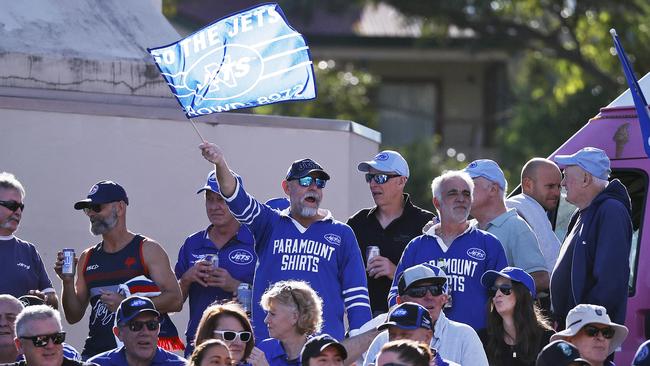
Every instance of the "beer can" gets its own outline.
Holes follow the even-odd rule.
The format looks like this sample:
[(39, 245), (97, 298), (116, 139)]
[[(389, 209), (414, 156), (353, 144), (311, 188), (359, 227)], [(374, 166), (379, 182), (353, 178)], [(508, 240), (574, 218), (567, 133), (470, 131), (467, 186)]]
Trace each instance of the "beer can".
[(366, 250), (367, 258), (367, 263), (373, 258), (380, 255), (380, 250), (378, 246), (368, 246)]
[(251, 312), (252, 302), (252, 293), (251, 286), (247, 283), (242, 282), (238, 287), (237, 294), (237, 299), (238, 301), (246, 312), (249, 313)]
[(66, 248), (62, 249), (63, 259), (62, 274), (67, 275), (73, 275), (75, 274), (76, 268), (74, 262), (75, 253), (74, 249), (69, 248)]
[(212, 263), (213, 270), (219, 267), (219, 258), (217, 254), (210, 254), (205, 256), (205, 260)]

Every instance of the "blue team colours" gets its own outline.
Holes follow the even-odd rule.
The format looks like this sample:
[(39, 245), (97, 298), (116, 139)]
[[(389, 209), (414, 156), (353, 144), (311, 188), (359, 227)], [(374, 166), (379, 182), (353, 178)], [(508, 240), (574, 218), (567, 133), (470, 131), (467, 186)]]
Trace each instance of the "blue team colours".
[(313, 68), (308, 47), (302, 35), (294, 30), (287, 22), (283, 12), (277, 4), (264, 4), (223, 18), (179, 41), (164, 47), (148, 49), (160, 71), (188, 118), (212, 113), (252, 107), (291, 100), (305, 100), (317, 98)]

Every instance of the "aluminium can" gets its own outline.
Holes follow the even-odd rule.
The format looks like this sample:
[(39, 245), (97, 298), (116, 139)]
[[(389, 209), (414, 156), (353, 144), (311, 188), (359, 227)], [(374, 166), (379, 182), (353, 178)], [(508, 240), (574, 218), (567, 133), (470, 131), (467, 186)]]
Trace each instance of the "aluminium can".
[(67, 275), (74, 275), (76, 270), (76, 268), (74, 262), (75, 253), (74, 249), (68, 248), (64, 248), (63, 250), (62, 248), (63, 257), (62, 274)]

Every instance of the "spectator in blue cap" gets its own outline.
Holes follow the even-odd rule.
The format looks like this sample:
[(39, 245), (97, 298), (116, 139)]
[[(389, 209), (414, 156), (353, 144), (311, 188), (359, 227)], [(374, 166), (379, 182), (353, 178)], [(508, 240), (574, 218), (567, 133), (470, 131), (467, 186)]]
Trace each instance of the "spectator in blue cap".
[(497, 163), (488, 159), (482, 159), (471, 162), (464, 170), (473, 179), (475, 187), (474, 192), (474, 199), (471, 206), (471, 215), (476, 219), (478, 228), (486, 231), (497, 237), (504, 248), (509, 265), (521, 268), (532, 276), (539, 291), (548, 289), (550, 276), (536, 236), (526, 221), (519, 216), (514, 208), (508, 209), (505, 200), (505, 193), (507, 189), (507, 184), (503, 172)]
[(549, 343), (549, 339), (554, 333), (549, 324), (535, 304), (536, 290), (533, 278), (520, 268), (512, 267), (507, 267), (499, 271), (488, 271), (481, 277), (481, 282), (489, 291), (489, 300), (487, 306), (488, 327), (479, 332), (482, 341), (491, 365), (526, 365), (533, 366), (540, 350)]
[(555, 318), (559, 321), (561, 329), (570, 309), (579, 304), (594, 304), (604, 306), (614, 322), (623, 324), (625, 320), (628, 292), (629, 270), (629, 258), (632, 236), (631, 206), (630, 197), (626, 188), (618, 179), (607, 180), (611, 171), (609, 159), (603, 150), (592, 147), (586, 147), (571, 155), (556, 155), (553, 160), (564, 170), (564, 177), (561, 183), (566, 190), (566, 200), (577, 207), (570, 221), (558, 261), (552, 275), (551, 286), (551, 298)]
[(185, 301), (189, 298), (190, 314), (186, 332), (187, 346), (185, 350), (186, 358), (193, 352), (193, 343), (197, 328), (202, 315), (206, 308), (216, 300), (228, 300), (233, 298), (241, 282), (252, 284), (257, 258), (254, 248), (254, 240), (251, 233), (245, 225), (241, 225), (233, 216), (220, 192), (214, 171), (209, 172), (204, 185), (196, 192), (203, 195), (205, 202), (205, 212), (210, 223), (208, 227), (187, 237), (178, 252), (178, 259), (175, 266), (175, 273)]

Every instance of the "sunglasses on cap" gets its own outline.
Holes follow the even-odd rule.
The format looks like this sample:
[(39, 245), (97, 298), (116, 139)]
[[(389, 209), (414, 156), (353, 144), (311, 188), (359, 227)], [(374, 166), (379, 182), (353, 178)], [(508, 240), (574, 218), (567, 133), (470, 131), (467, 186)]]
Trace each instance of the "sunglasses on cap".
[(394, 175), (379, 173), (366, 173), (365, 175), (365, 179), (368, 184), (372, 180), (373, 180), (378, 184), (382, 184), (386, 183), (389, 179), (396, 177), (398, 177), (401, 175)]
[(46, 347), (50, 340), (56, 345), (61, 344), (65, 341), (66, 336), (66, 332), (60, 332), (47, 335), (43, 335), (27, 337), (18, 337), (24, 339), (31, 340), (35, 347)]
[(150, 320), (145, 322), (139, 321), (132, 321), (128, 323), (128, 327), (130, 331), (137, 332), (142, 330), (145, 325), (149, 331), (153, 331), (157, 330), (160, 325), (160, 321), (158, 320)]
[(591, 325), (587, 325), (582, 328), (582, 329), (587, 336), (592, 337), (596, 337), (600, 332), (605, 339), (609, 339), (613, 338), (615, 334), (615, 330), (611, 327), (607, 327), (601, 328)]
[(251, 332), (245, 331), (238, 332), (232, 331), (224, 331), (214, 330), (213, 333), (214, 334), (219, 336), (224, 340), (229, 342), (234, 341), (237, 339), (243, 342), (247, 342), (250, 341), (252, 336)]
[(433, 296), (438, 296), (443, 294), (444, 290), (442, 285), (428, 285), (424, 286), (413, 286), (406, 289), (405, 294), (411, 297), (418, 298), (422, 298), (426, 295), (427, 291)]
[(19, 207), (22, 210), (20, 211), (24, 210), (25, 205), (16, 201), (12, 200), (10, 201), (6, 201), (0, 200), (0, 206), (2, 206), (8, 209), (13, 212), (17, 211)]
[(306, 176), (298, 179), (297, 180), (300, 186), (305, 187), (309, 187), (313, 183), (315, 183), (316, 187), (321, 189), (325, 187), (326, 185), (327, 180), (319, 178), (315, 178), (310, 176)]
[(512, 286), (510, 285), (502, 285), (498, 286), (493, 286), (488, 289), (488, 293), (490, 297), (494, 297), (496, 295), (497, 291), (499, 291), (504, 295), (509, 296), (512, 292)]

